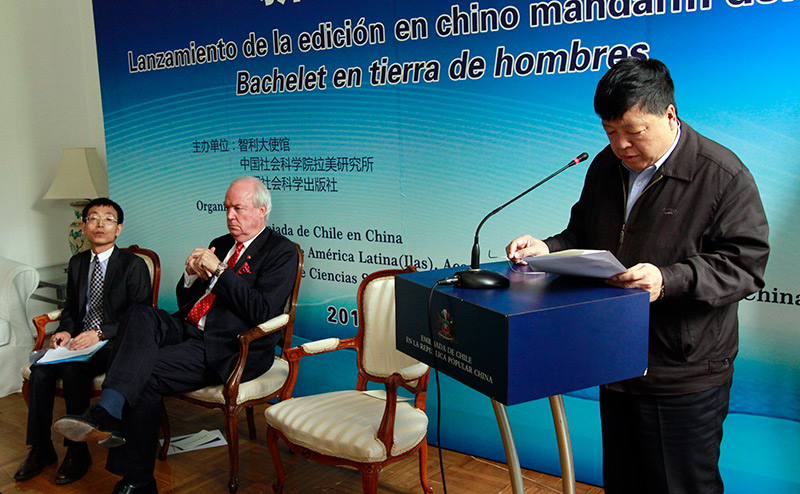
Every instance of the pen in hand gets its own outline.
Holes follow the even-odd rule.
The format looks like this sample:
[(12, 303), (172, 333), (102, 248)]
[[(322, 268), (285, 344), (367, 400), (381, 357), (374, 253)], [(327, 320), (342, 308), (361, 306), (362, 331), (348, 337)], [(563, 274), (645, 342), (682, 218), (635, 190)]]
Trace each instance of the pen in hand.
[(62, 331), (54, 334), (51, 339), (50, 347), (54, 349), (59, 347), (68, 346), (70, 342), (71, 338), (70, 332)]

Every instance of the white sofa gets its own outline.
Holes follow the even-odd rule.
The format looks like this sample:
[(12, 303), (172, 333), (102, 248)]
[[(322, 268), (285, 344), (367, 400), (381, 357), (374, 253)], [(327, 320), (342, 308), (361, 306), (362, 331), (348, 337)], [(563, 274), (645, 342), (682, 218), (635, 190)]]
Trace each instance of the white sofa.
[(28, 356), (33, 346), (35, 338), (35, 330), (28, 315), (27, 306), (30, 296), (38, 286), (39, 274), (34, 268), (5, 258), (0, 257), (0, 397), (20, 391), (22, 384), (20, 369), (27, 362)]

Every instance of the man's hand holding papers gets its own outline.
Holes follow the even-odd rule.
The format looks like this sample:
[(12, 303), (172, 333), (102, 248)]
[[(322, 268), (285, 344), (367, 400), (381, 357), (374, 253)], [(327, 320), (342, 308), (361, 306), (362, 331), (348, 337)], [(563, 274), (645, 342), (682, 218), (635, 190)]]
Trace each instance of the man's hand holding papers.
[(654, 265), (647, 263), (639, 263), (627, 270), (608, 250), (567, 249), (563, 251), (520, 258), (520, 262), (527, 264), (526, 270), (577, 276), (604, 278), (609, 285), (621, 288), (638, 288), (649, 292), (651, 302), (657, 300), (662, 296), (663, 280), (660, 270)]
[(645, 263), (641, 263), (633, 266), (624, 273), (614, 276), (607, 281), (610, 285), (622, 288), (638, 288), (648, 291), (650, 295), (650, 302), (654, 302), (664, 296), (664, 291), (663, 278), (660, 269), (653, 264)]

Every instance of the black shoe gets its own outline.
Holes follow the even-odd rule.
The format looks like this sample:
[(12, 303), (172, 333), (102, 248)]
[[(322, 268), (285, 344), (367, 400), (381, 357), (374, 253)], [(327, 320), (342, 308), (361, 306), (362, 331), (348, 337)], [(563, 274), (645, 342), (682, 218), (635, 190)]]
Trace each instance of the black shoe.
[(52, 443), (48, 443), (43, 445), (36, 445), (32, 446), (26, 458), (14, 475), (14, 480), (21, 481), (27, 480), (41, 473), (45, 467), (57, 462), (58, 458)]
[(70, 483), (79, 479), (86, 474), (92, 462), (88, 449), (84, 445), (79, 446), (72, 446), (68, 447), (67, 452), (62, 463), (57, 471), (55, 478), (55, 484), (60, 485)]
[(97, 441), (101, 446), (113, 447), (125, 444), (125, 439), (122, 432), (122, 422), (111, 415), (103, 408), (97, 405), (92, 405), (79, 416), (75, 415), (67, 415), (57, 420), (54, 425), (56, 430), (70, 440), (78, 442), (91, 441)]
[(135, 486), (123, 479), (115, 485), (112, 494), (158, 494), (157, 484), (154, 479), (150, 482), (142, 486)]

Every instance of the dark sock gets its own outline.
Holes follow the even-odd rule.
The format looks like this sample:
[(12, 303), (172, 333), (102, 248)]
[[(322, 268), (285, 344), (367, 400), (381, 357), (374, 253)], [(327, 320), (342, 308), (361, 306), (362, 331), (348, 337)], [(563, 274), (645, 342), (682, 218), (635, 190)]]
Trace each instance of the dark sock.
[(104, 388), (99, 401), (98, 400), (98, 405), (105, 409), (107, 412), (115, 418), (121, 420), (122, 412), (125, 402), (125, 397), (115, 390), (110, 388)]

